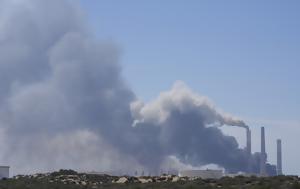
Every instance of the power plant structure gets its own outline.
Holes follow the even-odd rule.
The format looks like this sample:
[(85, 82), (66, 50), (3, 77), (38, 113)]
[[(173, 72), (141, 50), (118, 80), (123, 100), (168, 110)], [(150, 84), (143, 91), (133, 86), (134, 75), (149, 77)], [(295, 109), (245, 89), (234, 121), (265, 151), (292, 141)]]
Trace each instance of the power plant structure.
[(248, 169), (247, 167), (248, 173), (251, 173), (252, 172), (252, 168), (251, 163), (252, 165), (251, 156), (252, 152), (251, 147), (251, 131), (249, 127), (246, 127), (246, 149), (248, 160), (247, 159), (248, 165)]
[(277, 139), (277, 175), (282, 175), (282, 154), (281, 139)]
[[(261, 149), (259, 153), (256, 153), (260, 156), (256, 156), (252, 154), (251, 143), (251, 131), (249, 127), (245, 125), (246, 133), (246, 141), (245, 154), (246, 152), (248, 166), (247, 167), (247, 171), (243, 173), (224, 173), (223, 174), (221, 170), (185, 170), (179, 171), (179, 176), (193, 177), (210, 178), (216, 178), (216, 179), (226, 175), (232, 177), (240, 175), (249, 176), (255, 175), (258, 176), (265, 177), (269, 176), (282, 175), (282, 146), (281, 139), (277, 139), (277, 165), (273, 165), (268, 163), (267, 162), (266, 143), (265, 128), (263, 127), (260, 128), (261, 132)], [(258, 166), (253, 167), (254, 164)]]
[[(246, 146), (245, 151), (247, 155), (248, 159), (248, 167), (247, 171), (244, 175), (255, 175), (264, 177), (269, 176), (282, 175), (282, 150), (281, 141), (279, 138), (277, 141), (277, 164), (273, 165), (269, 163), (267, 163), (266, 142), (265, 128), (263, 127), (260, 128), (261, 132), (261, 147), (259, 155), (259, 159), (255, 159), (252, 154), (251, 147), (251, 131), (249, 127), (245, 127), (246, 129)], [(258, 167), (253, 167), (254, 161), (260, 160), (256, 163), (260, 166)]]
[(246, 146), (245, 150), (248, 157), (248, 169), (247, 174), (255, 174), (259, 176), (267, 176), (282, 175), (282, 152), (281, 148), (282, 148), (280, 139), (277, 140), (277, 165), (272, 165), (268, 163), (267, 162), (266, 143), (265, 128), (263, 127), (259, 128), (261, 129), (261, 150), (259, 154), (259, 169), (258, 171), (254, 171), (252, 165), (253, 163), (251, 147), (251, 131), (249, 127), (245, 127), (246, 129)]
[(266, 152), (265, 143), (265, 131), (264, 127), (261, 127), (261, 146), (260, 161), (260, 175), (263, 176), (267, 176), (266, 167), (267, 156)]
[(250, 155), (251, 155), (252, 151), (251, 150), (251, 131), (249, 127), (247, 127), (246, 132), (246, 146), (247, 154)]

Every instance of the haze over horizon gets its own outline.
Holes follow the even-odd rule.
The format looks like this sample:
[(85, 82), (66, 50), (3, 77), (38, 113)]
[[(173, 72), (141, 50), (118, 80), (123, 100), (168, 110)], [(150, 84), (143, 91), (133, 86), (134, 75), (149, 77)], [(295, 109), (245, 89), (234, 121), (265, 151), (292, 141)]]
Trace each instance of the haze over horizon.
[[(276, 139), (281, 138), (283, 142), (283, 171), (287, 174), (300, 174), (300, 153), (297, 149), (298, 137), (300, 133), (299, 107), (300, 101), (299, 72), (300, 68), (298, 51), (300, 43), (299, 31), (300, 27), (298, 10), (300, 3), (293, 1), (287, 3), (254, 1), (246, 3), (230, 1), (226, 3), (215, 4), (208, 1), (192, 1), (187, 4), (177, 1), (155, 1), (147, 2), (133, 1), (114, 3), (110, 1), (30, 0), (0, 0), (0, 126), (1, 146), (0, 163), (12, 166), (13, 173), (26, 173), (40, 171), (49, 171), (62, 168), (71, 168), (83, 171), (127, 171), (132, 169), (156, 172), (161, 169), (173, 169), (194, 168), (214, 164), (234, 172), (246, 170), (245, 143), (245, 130), (237, 127), (225, 127), (250, 125), (253, 135), (253, 152), (260, 151), (259, 126), (265, 126), (268, 157), (269, 163), (276, 164)], [(257, 169), (257, 156), (253, 154), (253, 169)]]

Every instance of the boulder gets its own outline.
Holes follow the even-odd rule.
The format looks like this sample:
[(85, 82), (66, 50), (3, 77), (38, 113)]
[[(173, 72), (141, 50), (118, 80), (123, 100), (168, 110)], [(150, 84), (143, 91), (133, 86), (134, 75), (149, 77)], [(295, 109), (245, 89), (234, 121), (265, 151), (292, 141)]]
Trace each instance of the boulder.
[(142, 183), (147, 183), (152, 182), (152, 179), (139, 178), (139, 182)]
[(176, 176), (172, 178), (172, 182), (177, 182), (181, 179), (177, 176)]
[(117, 183), (127, 183), (128, 181), (129, 180), (125, 177), (123, 177), (119, 178), (116, 182)]

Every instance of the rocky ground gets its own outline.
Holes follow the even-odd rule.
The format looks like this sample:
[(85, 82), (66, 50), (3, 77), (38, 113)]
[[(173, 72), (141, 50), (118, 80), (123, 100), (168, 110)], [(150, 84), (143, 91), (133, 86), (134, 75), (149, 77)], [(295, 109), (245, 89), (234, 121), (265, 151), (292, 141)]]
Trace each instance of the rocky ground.
[(18, 175), (11, 178), (14, 180), (37, 180), (46, 181), (50, 183), (56, 183), (71, 184), (80, 185), (87, 186), (85, 185), (94, 186), (104, 184), (116, 184), (137, 183), (149, 183), (170, 182), (174, 182), (192, 180), (185, 177), (179, 177), (175, 175), (171, 175), (151, 176), (142, 176), (138, 177), (126, 176), (112, 176), (105, 174), (82, 173), (78, 173), (72, 170), (61, 170), (57, 172), (43, 174), (25, 175)]
[(0, 189), (15, 189), (19, 188), (26, 189), (46, 189), (54, 188), (59, 189), (66, 188), (84, 189), (92, 188), (90, 189), (104, 188), (136, 188), (134, 189), (142, 188), (162, 188), (166, 189), (187, 188), (191, 189), (194, 188), (236, 188), (238, 189), (243, 188), (260, 189), (267, 188), (282, 189), (287, 188), (296, 189), (300, 189), (300, 179), (296, 176), (282, 176), (261, 178), (257, 177), (243, 177), (239, 176), (234, 178), (224, 177), (220, 179), (207, 179), (193, 178), (179, 177), (175, 175), (147, 176), (140, 177), (120, 176), (113, 176), (102, 174), (94, 174), (80, 173), (70, 170), (59, 170), (61, 171), (45, 174), (23, 175), (19, 175), (9, 179), (3, 179), (0, 183)]

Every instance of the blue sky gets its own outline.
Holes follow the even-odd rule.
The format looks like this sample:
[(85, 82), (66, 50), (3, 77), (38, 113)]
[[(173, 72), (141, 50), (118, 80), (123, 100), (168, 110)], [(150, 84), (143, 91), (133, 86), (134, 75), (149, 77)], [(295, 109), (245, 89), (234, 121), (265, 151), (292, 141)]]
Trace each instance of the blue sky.
[[(121, 64), (123, 68), (123, 74), (129, 85), (135, 92), (138, 97), (147, 101), (156, 97), (161, 91), (168, 90), (176, 80), (182, 80), (195, 91), (207, 96), (213, 100), (217, 106), (225, 111), (243, 118), (252, 126), (254, 135), (254, 149), (259, 151), (259, 126), (266, 125), (267, 133), (269, 160), (275, 163), (275, 139), (280, 136), (283, 140), (284, 162), (284, 171), (293, 174), (300, 174), (299, 167), (300, 152), (296, 149), (294, 144), (300, 144), (298, 137), (300, 133), (300, 52), (300, 1), (226, 1), (199, 1), (195, 0), (185, 1), (170, 0), (162, 1), (155, 0), (147, 1), (133, 0), (123, 1), (105, 0), (101, 1), (91, 0), (82, 0), (81, 3), (96, 36), (101, 39), (114, 41), (121, 48)], [(239, 141), (244, 141), (242, 130), (229, 128), (226, 132), (235, 134)]]

